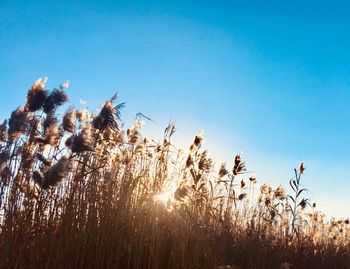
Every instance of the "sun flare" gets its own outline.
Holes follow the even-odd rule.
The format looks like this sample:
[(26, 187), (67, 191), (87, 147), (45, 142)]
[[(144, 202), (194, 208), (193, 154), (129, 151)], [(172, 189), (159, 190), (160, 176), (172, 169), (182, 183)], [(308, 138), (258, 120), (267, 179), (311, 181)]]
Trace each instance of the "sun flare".
[(165, 204), (169, 203), (173, 198), (174, 196), (173, 197), (173, 192), (169, 191), (165, 191), (167, 192), (163, 192), (158, 194), (154, 196), (154, 200), (162, 203)]

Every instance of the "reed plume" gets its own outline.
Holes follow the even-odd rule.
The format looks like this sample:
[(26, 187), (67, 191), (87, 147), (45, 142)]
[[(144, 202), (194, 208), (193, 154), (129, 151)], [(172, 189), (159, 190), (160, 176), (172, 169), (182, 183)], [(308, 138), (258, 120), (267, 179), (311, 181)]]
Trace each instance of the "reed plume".
[(66, 102), (68, 101), (68, 97), (64, 90), (62, 89), (54, 89), (54, 90), (50, 92), (48, 96), (47, 96), (43, 105), (43, 111), (48, 114), (52, 112), (58, 107), (62, 105)]
[(75, 110), (71, 109), (64, 114), (62, 122), (62, 126), (63, 130), (67, 131), (68, 132), (73, 133), (75, 128), (75, 121), (76, 115)]
[(117, 130), (119, 129), (117, 121), (120, 117), (120, 109), (124, 107), (124, 103), (122, 103), (116, 106), (115, 107), (111, 101), (106, 101), (102, 108), (100, 112), (93, 120), (92, 124), (95, 129), (104, 130), (108, 128)]
[(27, 126), (28, 118), (28, 114), (23, 108), (19, 107), (14, 111), (12, 113), (8, 123), (9, 126), (8, 131), (8, 135), (11, 140), (13, 140), (19, 137), (20, 135), (24, 134), (27, 129), (28, 125)]
[(0, 142), (4, 142), (7, 141), (8, 136), (7, 121), (8, 120), (3, 120), (5, 121), (1, 124), (0, 125)]
[(237, 175), (245, 171), (246, 169), (245, 170), (245, 165), (241, 158), (241, 157), (239, 154), (235, 156), (234, 160), (234, 164), (233, 169), (232, 171), (233, 175)]
[(69, 161), (67, 157), (63, 156), (52, 166), (44, 173), (41, 185), (42, 188), (45, 189), (49, 188), (49, 187), (57, 185), (67, 174), (68, 172), (68, 167)]
[(45, 79), (40, 79), (35, 82), (29, 90), (27, 94), (27, 102), (25, 108), (29, 110), (30, 112), (34, 112), (42, 108), (46, 99), (47, 95), (45, 88), (45, 84), (47, 80), (47, 79), (43, 78)]

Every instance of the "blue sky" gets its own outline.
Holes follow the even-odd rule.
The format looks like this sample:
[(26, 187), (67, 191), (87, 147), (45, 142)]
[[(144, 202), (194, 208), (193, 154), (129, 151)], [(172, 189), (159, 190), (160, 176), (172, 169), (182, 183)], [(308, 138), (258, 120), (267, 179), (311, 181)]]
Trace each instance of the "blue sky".
[(231, 161), (231, 156), (238, 152), (243, 152), (248, 168), (257, 174), (258, 179), (276, 184), (285, 184), (300, 161), (304, 161), (308, 168), (303, 182), (312, 192), (311, 196), (327, 214), (349, 216), (350, 210), (346, 205), (350, 203), (348, 192), (350, 188), (349, 164), (350, 148), (347, 143), (350, 136), (350, 38), (348, 31), (350, 26), (349, 5), (344, 2), (317, 3), (313, 1), (256, 1), (200, 1), (158, 1), (0, 1), (0, 77), (1, 81), (0, 100), (0, 119), (7, 117), (12, 110), (23, 103), (28, 87), (39, 77), (49, 76), (48, 88), (54, 87), (67, 80), (72, 82), (68, 90), (72, 103), (78, 106), (81, 98), (87, 101), (89, 108), (94, 109), (117, 90), (122, 101), (128, 101), (123, 116), (128, 121), (139, 111), (155, 120), (158, 124), (148, 124), (145, 130), (151, 134), (159, 133), (169, 120), (175, 120), (178, 126), (177, 142), (185, 146), (199, 130), (203, 130), (206, 136), (206, 144), (215, 159)]

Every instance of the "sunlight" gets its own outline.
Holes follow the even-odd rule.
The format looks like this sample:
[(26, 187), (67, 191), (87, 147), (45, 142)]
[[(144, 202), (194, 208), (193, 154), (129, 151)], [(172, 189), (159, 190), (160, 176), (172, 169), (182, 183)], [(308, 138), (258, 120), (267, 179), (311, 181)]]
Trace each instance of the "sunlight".
[(173, 192), (169, 191), (165, 191), (167, 192), (163, 192), (158, 194), (154, 196), (154, 200), (162, 203), (166, 205), (167, 204), (170, 202), (173, 197)]
[(0, 1), (0, 68), (2, 89), (0, 93), (0, 269), (72, 268), (177, 269), (305, 269), (350, 269), (350, 148), (348, 144), (350, 129), (349, 36), (345, 33), (350, 24), (350, 1), (171, 1), (54, 1)]

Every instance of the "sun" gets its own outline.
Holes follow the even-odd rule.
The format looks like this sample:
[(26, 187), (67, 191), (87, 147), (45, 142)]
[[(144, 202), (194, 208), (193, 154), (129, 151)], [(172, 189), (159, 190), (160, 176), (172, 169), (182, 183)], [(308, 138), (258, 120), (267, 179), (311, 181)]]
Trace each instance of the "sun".
[(168, 204), (173, 198), (173, 192), (169, 191), (165, 191), (165, 192), (160, 193), (154, 196), (154, 200), (158, 202), (160, 202), (164, 204)]

